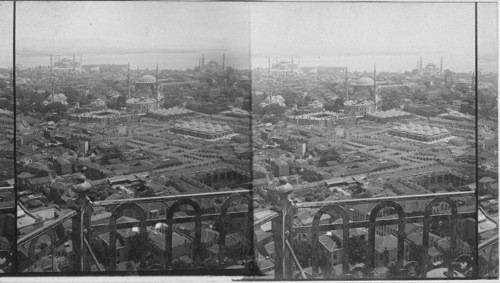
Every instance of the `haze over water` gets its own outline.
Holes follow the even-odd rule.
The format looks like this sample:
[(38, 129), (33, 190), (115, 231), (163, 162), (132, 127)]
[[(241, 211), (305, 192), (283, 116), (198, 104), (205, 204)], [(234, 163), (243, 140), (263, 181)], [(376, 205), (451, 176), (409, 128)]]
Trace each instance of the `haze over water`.
[[(160, 69), (184, 70), (189, 68), (192, 69), (198, 66), (201, 53), (194, 52), (192, 53), (145, 53), (123, 54), (82, 54), (82, 61), (83, 65), (105, 64), (126, 64), (130, 63), (132, 69), (140, 68), (141, 69), (155, 69), (157, 62)], [(50, 66), (50, 55), (38, 55), (31, 56), (25, 55), (18, 55), (16, 58), (16, 64), (20, 64), (25, 67)], [(230, 53), (226, 52), (225, 58), (226, 66), (242, 70), (248, 70), (248, 54), (239, 55), (235, 53)], [(222, 64), (222, 52), (205, 52), (205, 64), (212, 60)], [(61, 58), (67, 58), (72, 59), (72, 54), (61, 54)], [(78, 53), (75, 60), (79, 61)]]
[[(348, 72), (373, 72), (375, 64), (378, 72), (397, 72), (402, 73), (416, 69), (419, 55), (367, 55), (319, 56), (300, 56), (300, 67), (306, 67), (329, 66), (341, 67), (348, 66)], [(462, 57), (452, 58), (443, 55), (443, 70), (449, 69), (454, 72), (463, 72), (465, 73), (474, 72), (475, 66), (473, 65), (465, 64)], [(422, 55), (424, 66), (430, 63), (434, 64), (438, 69), (440, 66), (441, 54), (426, 54)], [(268, 68), (268, 57), (261, 57), (252, 57), (252, 69), (257, 68)], [(290, 61), (292, 56), (279, 56), (279, 59)], [(488, 64), (489, 71), (496, 71), (496, 67), (492, 66)], [(470, 55), (467, 61), (474, 61), (474, 54)], [(278, 56), (271, 56), (271, 63), (273, 63)], [(294, 56), (294, 63), (298, 63), (298, 56)]]

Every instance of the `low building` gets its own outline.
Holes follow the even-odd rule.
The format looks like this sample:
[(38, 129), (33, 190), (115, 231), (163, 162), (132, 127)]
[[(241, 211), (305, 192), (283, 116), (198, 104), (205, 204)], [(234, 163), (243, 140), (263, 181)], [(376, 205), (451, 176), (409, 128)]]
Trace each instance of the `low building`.
[(63, 158), (55, 158), (54, 161), (54, 165), (56, 172), (58, 175), (62, 175), (71, 174), (72, 172), (72, 168), (71, 163), (67, 160)]
[(147, 113), (146, 117), (154, 118), (160, 120), (175, 120), (194, 115), (194, 112), (188, 109), (176, 106), (171, 108), (166, 109), (162, 108), (158, 109), (150, 109)]
[(432, 128), (428, 125), (423, 126), (420, 124), (408, 123), (410, 124), (404, 125), (394, 126), (390, 129), (389, 134), (395, 136), (397, 136), (414, 140), (419, 141), (427, 142), (436, 141), (450, 136), (450, 132), (445, 128), (432, 127)]
[(276, 177), (288, 176), (290, 172), (289, 171), (289, 165), (285, 162), (279, 159), (274, 159), (276, 160), (271, 161), (271, 164), (273, 175)]
[(175, 124), (171, 129), (172, 132), (178, 134), (190, 136), (203, 139), (214, 139), (223, 137), (233, 133), (233, 130), (229, 126), (225, 125), (192, 121), (190, 122), (184, 122)]
[(365, 114), (373, 112), (375, 108), (373, 101), (361, 100), (351, 100), (344, 102), (344, 114), (350, 117), (354, 116), (355, 117), (364, 116)]
[(140, 98), (130, 98), (126, 100), (126, 107), (128, 112), (131, 113), (146, 113), (151, 110), (153, 110), (157, 108), (157, 104), (156, 100), (149, 98), (142, 97)]
[(395, 109), (390, 109), (392, 110), (382, 111), (377, 111), (369, 113), (366, 114), (364, 118), (368, 120), (374, 121), (380, 123), (385, 123), (399, 121), (403, 119), (407, 119), (412, 118), (411, 114), (407, 112)]

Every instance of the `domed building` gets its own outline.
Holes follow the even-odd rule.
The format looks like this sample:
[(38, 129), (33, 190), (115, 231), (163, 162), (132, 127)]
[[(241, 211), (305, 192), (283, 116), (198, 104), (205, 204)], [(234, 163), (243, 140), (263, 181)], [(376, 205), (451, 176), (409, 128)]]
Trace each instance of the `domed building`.
[[(365, 114), (373, 111), (377, 111), (379, 101), (377, 93), (376, 72), (376, 68), (374, 68), (373, 79), (368, 77), (362, 77), (358, 79), (354, 82), (348, 83), (347, 74), (347, 67), (346, 69), (346, 101), (344, 104), (344, 106), (348, 116), (361, 116)], [(352, 96), (349, 95), (349, 84), (352, 88)]]
[(131, 98), (153, 98), (151, 97), (155, 92), (157, 84), (157, 81), (155, 77), (151, 75), (144, 75), (138, 79), (133, 81), (134, 87), (134, 91)]
[[(471, 85), (470, 81), (469, 83), (465, 78), (460, 78), (456, 81), (455, 86), (456, 89), (465, 91), (469, 89), (470, 89)], [(473, 78), (472, 82), (474, 80)]]
[(364, 100), (360, 100), (349, 100), (344, 102), (344, 112), (346, 116), (351, 117), (361, 117), (368, 113), (370, 113), (374, 111), (374, 104), (372, 101)]
[(354, 92), (364, 90), (371, 91), (372, 89), (375, 85), (375, 81), (372, 79), (368, 77), (363, 77), (353, 82), (355, 83), (351, 83)]
[(65, 105), (67, 105), (67, 98), (64, 94), (60, 93), (58, 94), (52, 94), (48, 96), (46, 100), (43, 101), (43, 104), (46, 105), (51, 104), (49, 103), (59, 102)]
[(181, 123), (176, 123), (171, 129), (172, 132), (178, 134), (189, 136), (202, 139), (213, 139), (220, 138), (233, 133), (233, 129), (226, 125), (200, 122), (194, 121), (189, 122), (185, 121)]
[[(158, 77), (158, 64), (156, 70), (156, 77), (148, 74), (144, 75), (137, 79), (133, 80), (130, 79), (130, 68), (128, 65), (127, 76), (128, 99), (140, 99), (138, 100), (131, 100), (130, 103), (133, 107), (134, 111), (140, 111), (134, 113), (146, 113), (141, 109), (157, 109), (158, 103), (160, 97)], [(143, 107), (136, 108), (135, 106), (143, 105), (143, 101), (147, 101), (148, 107), (145, 108)], [(154, 106), (150, 102), (148, 99), (151, 99), (155, 101)], [(133, 90), (131, 89), (130, 82), (134, 83), (133, 84)], [(127, 104), (127, 110), (129, 107)]]
[(410, 124), (395, 125), (389, 130), (389, 134), (391, 135), (424, 142), (430, 142), (437, 141), (444, 138), (448, 137), (452, 134), (445, 128), (431, 127), (428, 125), (423, 125), (419, 124), (409, 123)]
[(131, 113), (138, 113), (142, 114), (152, 110), (156, 109), (156, 100), (155, 100), (151, 98), (139, 97), (141, 98), (130, 98), (126, 100), (126, 107), (128, 112)]

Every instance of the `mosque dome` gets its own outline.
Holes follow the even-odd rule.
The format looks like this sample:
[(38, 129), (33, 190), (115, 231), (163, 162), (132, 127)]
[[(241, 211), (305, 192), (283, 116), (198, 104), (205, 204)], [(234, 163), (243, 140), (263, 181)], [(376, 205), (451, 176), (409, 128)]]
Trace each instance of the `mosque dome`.
[(457, 80), (457, 83), (461, 84), (465, 84), (468, 82), (463, 78), (461, 78)]
[(358, 79), (355, 84), (361, 86), (373, 86), (374, 84), (374, 80), (370, 78), (366, 77), (361, 77), (363, 78)]
[(154, 76), (150, 75), (143, 75), (143, 76), (139, 78), (136, 82), (137, 83), (150, 84), (152, 84), (156, 83), (156, 78)]

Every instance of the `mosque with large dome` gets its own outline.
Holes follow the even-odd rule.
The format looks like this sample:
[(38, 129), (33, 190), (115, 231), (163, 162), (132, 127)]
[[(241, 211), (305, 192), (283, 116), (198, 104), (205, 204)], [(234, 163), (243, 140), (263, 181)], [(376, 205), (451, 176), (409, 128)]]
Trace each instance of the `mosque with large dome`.
[(158, 64), (156, 70), (156, 77), (148, 74), (143, 75), (137, 79), (131, 80), (130, 75), (130, 68), (128, 65), (127, 75), (127, 79), (128, 97), (126, 101), (126, 106), (128, 110), (137, 113), (145, 113), (151, 110), (157, 109), (159, 104), (160, 99), (160, 95), (158, 77)]
[(365, 114), (377, 111), (378, 105), (380, 101), (377, 93), (376, 74), (376, 67), (374, 68), (373, 79), (368, 77), (362, 77), (354, 81), (349, 83), (347, 75), (347, 66), (346, 69), (345, 79), (346, 91), (346, 100), (344, 103), (344, 111), (347, 116), (364, 116)]

